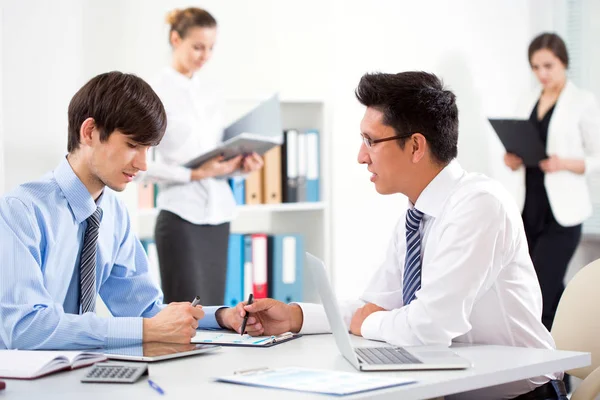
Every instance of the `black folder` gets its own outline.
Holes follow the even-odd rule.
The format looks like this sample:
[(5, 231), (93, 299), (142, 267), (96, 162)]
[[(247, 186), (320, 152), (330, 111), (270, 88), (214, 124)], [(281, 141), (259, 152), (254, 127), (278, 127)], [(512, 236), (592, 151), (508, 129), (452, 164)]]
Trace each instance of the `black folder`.
[(535, 126), (528, 120), (506, 119), (488, 119), (508, 153), (513, 153), (520, 157), (526, 167), (537, 167), (540, 161), (547, 158), (545, 147)]

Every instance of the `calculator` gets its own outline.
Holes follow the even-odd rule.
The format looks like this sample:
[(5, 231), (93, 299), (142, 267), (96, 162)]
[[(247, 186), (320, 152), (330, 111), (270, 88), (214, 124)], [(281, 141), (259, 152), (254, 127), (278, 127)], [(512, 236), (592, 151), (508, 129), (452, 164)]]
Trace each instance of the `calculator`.
[(134, 363), (112, 362), (102, 362), (94, 365), (88, 370), (86, 374), (80, 381), (84, 383), (134, 383), (143, 375), (148, 375), (148, 363)]

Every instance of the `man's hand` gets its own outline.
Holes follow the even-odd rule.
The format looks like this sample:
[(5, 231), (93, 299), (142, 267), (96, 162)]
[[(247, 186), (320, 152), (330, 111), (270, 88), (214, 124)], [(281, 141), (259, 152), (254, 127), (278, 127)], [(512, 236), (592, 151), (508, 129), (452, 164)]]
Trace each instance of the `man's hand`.
[(372, 303), (368, 303), (362, 307), (358, 308), (354, 314), (351, 321), (350, 328), (351, 333), (357, 336), (362, 336), (361, 332), (361, 328), (364, 321), (368, 316), (375, 312), (380, 311), (386, 311), (385, 309)]
[(559, 157), (555, 155), (551, 155), (550, 157), (541, 161), (540, 160), (539, 166), (542, 171), (546, 173), (551, 173), (559, 171), (565, 169), (563, 165), (563, 160), (559, 158)]
[(290, 331), (295, 333), (299, 332), (302, 326), (303, 318), (302, 310), (299, 306), (294, 304), (290, 305), (271, 299), (257, 299), (250, 305), (246, 305), (246, 302), (239, 303), (235, 308), (223, 309), (217, 316), (217, 320), (222, 327), (233, 330), (239, 333), (242, 325), (243, 319), (248, 311), (250, 314), (246, 327), (246, 332), (252, 336), (269, 335), (275, 335)]
[(171, 303), (160, 312), (152, 318), (147, 318), (143, 319), (143, 342), (164, 342), (189, 344), (192, 338), (195, 336), (198, 325), (198, 321), (204, 317), (204, 312), (201, 306), (191, 307), (191, 303), (187, 302), (180, 302), (178, 303)]

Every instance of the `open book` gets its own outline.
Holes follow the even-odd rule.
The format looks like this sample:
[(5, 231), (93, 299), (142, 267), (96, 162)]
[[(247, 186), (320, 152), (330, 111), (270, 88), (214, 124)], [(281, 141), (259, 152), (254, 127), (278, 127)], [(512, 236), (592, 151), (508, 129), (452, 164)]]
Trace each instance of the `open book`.
[(0, 350), (0, 378), (34, 379), (60, 370), (81, 368), (106, 359), (106, 356), (101, 353), (74, 351), (45, 351), (7, 350)]

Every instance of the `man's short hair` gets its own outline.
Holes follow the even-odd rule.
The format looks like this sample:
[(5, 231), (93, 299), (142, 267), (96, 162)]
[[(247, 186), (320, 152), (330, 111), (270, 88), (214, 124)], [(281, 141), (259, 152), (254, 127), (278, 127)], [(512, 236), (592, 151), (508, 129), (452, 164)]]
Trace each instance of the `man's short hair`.
[[(455, 95), (450, 91), (445, 89), (441, 80), (433, 74), (415, 71), (394, 74), (380, 73), (370, 73), (363, 75), (355, 92), (357, 99), (364, 105), (378, 110), (383, 113), (383, 123), (393, 128), (398, 136), (419, 132), (424, 135), (428, 143), (434, 158), (441, 164), (447, 164), (457, 156), (458, 128), (458, 111)], [(397, 140), (402, 149), (407, 139)]]
[(82, 87), (72, 98), (68, 110), (68, 153), (78, 149), (80, 142), (80, 128), (84, 121), (90, 117), (94, 119), (96, 128), (100, 131), (100, 140), (104, 143), (115, 130), (130, 137), (134, 142), (144, 145), (154, 146), (160, 142), (165, 132), (167, 120), (164, 106), (156, 93), (144, 80), (134, 75), (115, 71), (101, 74), (93, 78)]

